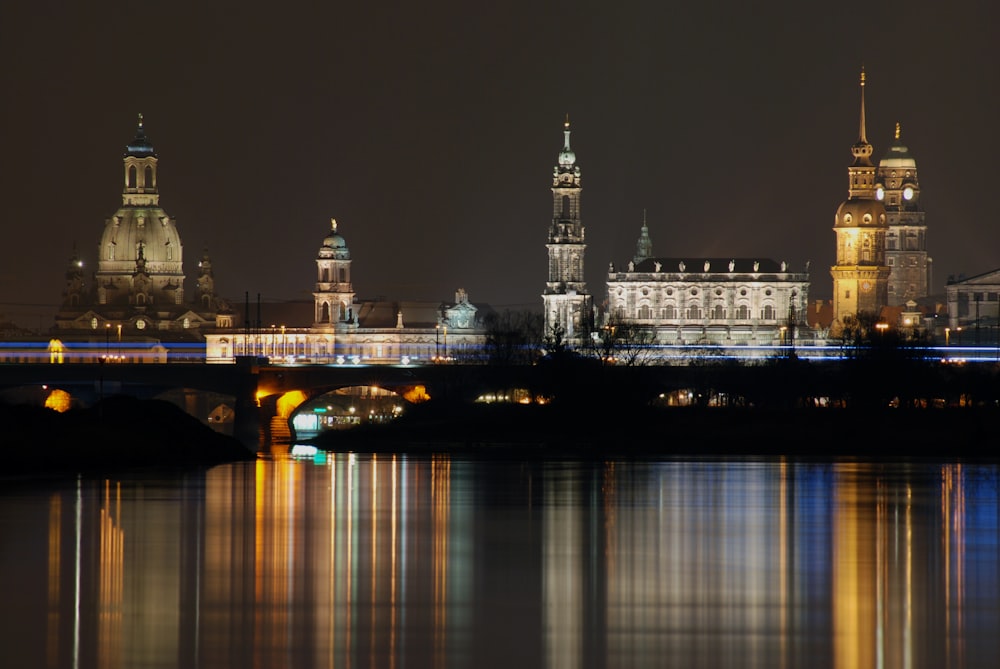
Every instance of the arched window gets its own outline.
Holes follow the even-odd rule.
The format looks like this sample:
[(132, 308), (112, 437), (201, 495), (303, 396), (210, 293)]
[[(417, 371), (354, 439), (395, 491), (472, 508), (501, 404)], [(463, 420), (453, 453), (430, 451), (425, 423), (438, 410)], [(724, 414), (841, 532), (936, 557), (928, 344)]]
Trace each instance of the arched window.
[(736, 318), (739, 320), (749, 320), (750, 316), (749, 307), (745, 305), (739, 305), (736, 310)]
[(136, 188), (137, 172), (135, 165), (128, 168), (127, 187), (130, 188)]
[(321, 307), (321, 315), (319, 321), (324, 323), (326, 322), (330, 322), (330, 309), (328, 303), (323, 303)]
[(329, 277), (329, 268), (324, 266), (322, 269), (321, 276), (321, 282), (325, 282), (323, 283), (329, 282), (330, 278)]
[(144, 174), (144, 188), (151, 189), (155, 186), (153, 178), (152, 166), (146, 166)]
[(671, 304), (665, 306), (662, 310), (662, 317), (668, 320), (672, 320), (677, 318), (677, 311), (675, 305)]
[(702, 312), (699, 306), (694, 304), (688, 306), (686, 316), (687, 320), (700, 320), (702, 317)]
[(562, 210), (561, 217), (565, 219), (571, 217), (571, 213), (570, 198), (568, 195), (563, 195), (562, 200)]
[(348, 279), (347, 278), (347, 269), (343, 267), (342, 266), (339, 270), (339, 276), (340, 274), (339, 282), (342, 283), (346, 283)]
[(713, 306), (711, 318), (717, 320), (724, 320), (726, 316), (725, 315), (725, 309), (723, 305), (720, 304)]
[(648, 319), (652, 318), (652, 311), (649, 305), (643, 305), (639, 307), (638, 314), (638, 319)]
[(773, 305), (768, 304), (763, 307), (762, 312), (762, 320), (773, 320), (775, 317), (775, 310)]

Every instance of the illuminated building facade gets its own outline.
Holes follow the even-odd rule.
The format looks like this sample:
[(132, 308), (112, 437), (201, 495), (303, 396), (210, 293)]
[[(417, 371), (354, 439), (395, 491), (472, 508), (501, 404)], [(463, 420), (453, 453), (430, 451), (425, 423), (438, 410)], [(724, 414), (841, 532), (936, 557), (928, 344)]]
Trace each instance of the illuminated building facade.
[(885, 155), (879, 162), (876, 177), (876, 197), (884, 204), (888, 226), (885, 257), (890, 270), (888, 282), (888, 303), (891, 307), (904, 305), (909, 301), (926, 297), (930, 292), (932, 261), (926, 249), (927, 227), (925, 223), (925, 213), (920, 203), (920, 186), (918, 178), (916, 161), (902, 142), (900, 124), (897, 122), (893, 141)]
[(611, 264), (607, 280), (608, 296), (607, 324), (612, 326), (628, 323), (648, 333), (644, 340), (649, 344), (788, 345), (793, 343), (792, 338), (811, 338), (812, 334), (806, 326), (809, 283), (809, 273), (792, 271), (786, 263), (768, 259), (726, 258), (641, 257), (642, 251), (652, 254), (652, 244), (645, 223), (637, 247), (640, 252), (629, 262), (625, 271), (617, 271)]
[(886, 263), (886, 244), (889, 228), (885, 207), (876, 194), (876, 168), (871, 159), (873, 148), (866, 138), (864, 93), (866, 78), (862, 70), (860, 81), (861, 96), (859, 138), (852, 148), (853, 162), (848, 169), (849, 181), (849, 196), (836, 210), (834, 228), (836, 235), (836, 264), (830, 269), (833, 280), (833, 333), (841, 332), (844, 326), (856, 321), (861, 314), (879, 315), (883, 306), (888, 305), (888, 287), (890, 268)]
[(545, 332), (547, 336), (560, 329), (567, 344), (579, 344), (591, 324), (592, 299), (587, 291), (584, 274), (585, 230), (581, 220), (581, 171), (570, 143), (570, 124), (567, 116), (564, 126), (564, 146), (558, 156), (558, 164), (554, 167), (552, 184), (553, 212), (546, 246), (548, 254), (548, 276), (543, 298)]
[(238, 356), (265, 357), (274, 362), (333, 364), (423, 364), (454, 361), (476, 361), (481, 354), (485, 340), (484, 318), (490, 311), (489, 306), (470, 304), (466, 290), (458, 289), (453, 302), (370, 300), (357, 300), (351, 276), (351, 255), (334, 219), (330, 231), (322, 240), (316, 259), (316, 280), (313, 291), (313, 302), (289, 302), (267, 305), (267, 325), (255, 324), (248, 312), (243, 327), (218, 328), (206, 333), (206, 361), (210, 363), (233, 363)]
[(88, 283), (85, 277), (85, 263), (75, 250), (68, 266), (61, 305), (55, 318), (57, 337), (74, 340), (91, 337), (98, 346), (113, 338), (117, 352), (124, 337), (126, 350), (133, 350), (135, 342), (155, 340), (200, 342), (203, 328), (233, 325), (228, 305), (215, 294), (213, 268), (207, 252), (200, 260), (194, 300), (186, 300), (182, 242), (175, 221), (160, 207), (158, 184), (158, 158), (148, 138), (140, 114), (135, 138), (127, 145), (123, 160), (124, 176), (121, 207), (107, 220), (98, 245), (96, 270)]
[(950, 280), (946, 284), (948, 319), (946, 342), (952, 344), (994, 346), (1000, 351), (1000, 289), (1000, 268), (972, 277)]

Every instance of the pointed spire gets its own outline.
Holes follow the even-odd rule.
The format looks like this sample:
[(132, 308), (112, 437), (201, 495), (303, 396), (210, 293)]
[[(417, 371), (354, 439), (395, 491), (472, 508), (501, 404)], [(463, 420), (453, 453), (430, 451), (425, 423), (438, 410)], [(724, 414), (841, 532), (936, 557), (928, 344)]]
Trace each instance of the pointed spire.
[(570, 151), (570, 127), (569, 114), (567, 113), (565, 118), (564, 125), (564, 151)]
[(335, 218), (331, 218), (330, 220), (331, 222), (331, 226), (332, 232), (336, 233), (337, 229), (337, 222)]
[(895, 126), (895, 134), (894, 139), (898, 141), (900, 139), (901, 133), (901, 125), (898, 121)]
[(870, 158), (873, 151), (873, 147), (868, 141), (866, 135), (865, 100), (866, 72), (862, 66), (860, 81), (860, 89), (861, 95), (859, 131), (859, 139), (852, 147), (851, 151), (854, 158), (853, 166), (858, 167), (873, 167)]
[(859, 143), (867, 143), (866, 134), (865, 111), (865, 103), (864, 92), (866, 81), (866, 74), (863, 65), (862, 67), (860, 77), (861, 102), (860, 117), (860, 126)]

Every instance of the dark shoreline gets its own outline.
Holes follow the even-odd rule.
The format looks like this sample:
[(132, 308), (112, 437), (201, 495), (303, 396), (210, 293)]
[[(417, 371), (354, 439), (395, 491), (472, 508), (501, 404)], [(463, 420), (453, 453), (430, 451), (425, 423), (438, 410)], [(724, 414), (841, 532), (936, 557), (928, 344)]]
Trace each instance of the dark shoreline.
[(723, 457), (778, 456), (817, 458), (841, 457), (911, 459), (968, 459), (1000, 461), (996, 437), (1000, 430), (1000, 408), (944, 408), (924, 409), (872, 408), (828, 408), (644, 407), (633, 409), (593, 406), (573, 409), (550, 406), (488, 405), (458, 405), (449, 407), (411, 407), (404, 416), (391, 423), (325, 433), (309, 441), (322, 450), (368, 452), (442, 452), (497, 455), (592, 457), (695, 456)]
[(0, 405), (0, 420), (4, 424), (2, 469), (0, 476), (62, 476), (79, 473), (96, 474), (138, 470), (154, 472), (198, 469), (233, 461), (254, 459), (256, 455), (234, 438), (213, 430), (171, 403), (163, 400), (142, 400), (127, 396), (109, 397), (92, 407), (60, 413), (43, 407), (23, 405)]

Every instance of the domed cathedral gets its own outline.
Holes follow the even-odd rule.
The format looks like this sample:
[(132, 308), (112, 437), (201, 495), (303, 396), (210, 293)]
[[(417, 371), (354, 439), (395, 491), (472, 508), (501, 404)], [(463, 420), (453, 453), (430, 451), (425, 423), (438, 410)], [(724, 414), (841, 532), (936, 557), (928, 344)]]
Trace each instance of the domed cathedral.
[(232, 316), (224, 302), (216, 298), (211, 260), (206, 252), (200, 260), (194, 300), (186, 301), (182, 243), (175, 221), (160, 207), (158, 185), (158, 158), (144, 128), (143, 117), (139, 114), (135, 138), (127, 144), (123, 160), (122, 206), (105, 223), (98, 247), (96, 269), (89, 284), (85, 279), (85, 263), (74, 248), (67, 273), (61, 306), (56, 316), (57, 336), (85, 335), (112, 329), (117, 340), (135, 338), (154, 338), (165, 341), (200, 341), (202, 328), (232, 326)]
[(876, 196), (884, 205), (888, 224), (885, 258), (890, 270), (888, 282), (888, 305), (901, 306), (912, 300), (918, 300), (929, 295), (932, 276), (932, 260), (927, 253), (925, 214), (920, 203), (920, 190), (916, 162), (901, 139), (901, 127), (897, 122), (893, 142), (879, 163), (876, 175)]
[(558, 329), (562, 330), (565, 343), (580, 346), (592, 325), (592, 299), (587, 291), (584, 275), (585, 230), (581, 220), (581, 171), (570, 143), (570, 124), (568, 114), (564, 124), (564, 145), (558, 156), (558, 162), (553, 171), (552, 191), (553, 199), (553, 213), (546, 246), (548, 253), (548, 278), (543, 296), (545, 333), (550, 336)]
[(317, 279), (314, 293), (315, 305), (314, 328), (337, 328), (342, 330), (352, 324), (356, 325), (353, 310), (355, 295), (351, 278), (351, 263), (350, 252), (343, 237), (337, 231), (337, 221), (331, 218), (331, 231), (323, 240), (316, 259), (317, 269)]
[(890, 268), (886, 263), (886, 246), (889, 229), (885, 207), (876, 192), (876, 168), (871, 159), (873, 148), (866, 138), (865, 111), (865, 95), (866, 75), (862, 68), (860, 79), (860, 114), (859, 137), (851, 149), (853, 161), (848, 169), (849, 183), (849, 196), (838, 208), (835, 215), (834, 229), (836, 236), (836, 264), (830, 269), (833, 280), (833, 321), (830, 334), (836, 337), (843, 333), (845, 328), (869, 318), (874, 320), (888, 303), (888, 289)]

